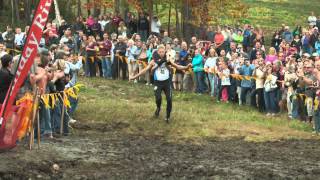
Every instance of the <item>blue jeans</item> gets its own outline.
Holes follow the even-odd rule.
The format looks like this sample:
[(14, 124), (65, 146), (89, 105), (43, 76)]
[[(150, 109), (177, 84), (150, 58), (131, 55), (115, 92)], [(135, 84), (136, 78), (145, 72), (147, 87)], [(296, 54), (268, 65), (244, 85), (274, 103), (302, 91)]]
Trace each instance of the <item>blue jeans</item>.
[(210, 84), (211, 90), (210, 94), (213, 98), (213, 96), (217, 96), (218, 94), (218, 87), (217, 89), (218, 85), (217, 86), (218, 81), (217, 76), (213, 74), (209, 73), (208, 75), (208, 79)]
[(52, 133), (52, 129), (51, 118), (50, 109), (46, 108), (42, 101), (40, 103), (39, 109), (40, 107), (39, 111), (39, 115), (40, 129), (41, 134), (50, 134)]
[(69, 96), (69, 100), (70, 102), (71, 108), (68, 109), (68, 112), (69, 116), (72, 116), (73, 114), (76, 110), (78, 103), (78, 99), (77, 99), (70, 97)]
[(299, 116), (299, 110), (298, 101), (296, 95), (293, 95), (293, 97), (291, 99), (292, 115), (291, 113), (292, 118), (297, 119)]
[(250, 93), (251, 93), (251, 88), (249, 87), (241, 87), (241, 96), (240, 94), (241, 103), (244, 105), (248, 104), (247, 103), (247, 94)]
[(206, 86), (204, 80), (204, 72), (202, 71), (198, 72), (196, 72), (194, 73), (195, 77), (194, 76), (196, 83), (196, 93), (204, 93), (206, 89)]
[(144, 41), (146, 41), (148, 38), (148, 30), (139, 30), (139, 35), (141, 36), (141, 40)]
[(84, 66), (85, 70), (85, 76), (88, 77), (90, 76), (90, 72), (89, 63), (87, 56), (86, 55), (85, 62), (85, 68)]
[(231, 85), (230, 85), (228, 94), (229, 100), (230, 101), (235, 102), (236, 100), (236, 94), (237, 84), (236, 79), (235, 79), (231, 77), (230, 76), (230, 81)]
[(78, 43), (77, 41), (79, 37), (79, 36), (76, 32), (74, 35), (74, 39), (73, 39), (75, 43), (75, 45), (74, 50), (76, 54), (78, 54), (80, 50), (80, 46), (79, 48)]
[(269, 113), (277, 113), (277, 105), (278, 103), (276, 95), (277, 95), (277, 94), (276, 90), (273, 90), (268, 92), (264, 91), (264, 96), (265, 104), (266, 112)]
[(314, 114), (314, 120), (315, 126), (315, 130), (318, 134), (320, 131), (320, 110), (318, 109), (317, 109)]
[(310, 46), (308, 45), (303, 45), (303, 52), (310, 54), (312, 54), (312, 50)]
[(110, 57), (102, 57), (102, 65), (103, 77), (106, 78), (112, 78), (111, 64), (111, 60)]
[[(59, 131), (60, 133), (60, 127), (62, 112), (62, 108), (65, 108), (61, 100), (60, 99), (56, 101), (55, 108), (51, 111), (52, 115), (53, 130), (58, 133)], [(66, 109), (65, 109), (64, 113), (63, 126), (63, 132), (64, 134), (68, 134), (69, 133), (68, 124), (69, 120), (69, 116)]]

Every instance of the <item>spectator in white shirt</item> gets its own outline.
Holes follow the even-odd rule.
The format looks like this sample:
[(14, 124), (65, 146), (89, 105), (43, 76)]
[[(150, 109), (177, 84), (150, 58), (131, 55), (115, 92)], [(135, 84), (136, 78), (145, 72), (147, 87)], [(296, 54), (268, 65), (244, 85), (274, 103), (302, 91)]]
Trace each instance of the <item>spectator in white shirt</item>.
[(152, 18), (151, 25), (151, 33), (157, 36), (158, 38), (160, 35), (160, 33), (161, 23), (157, 16), (155, 16)]
[(21, 30), (21, 28), (16, 28), (16, 32), (14, 41), (15, 47), (16, 49), (21, 51), (24, 44), (25, 35)]
[[(4, 44), (2, 43), (0, 43), (0, 58), (2, 58), (5, 54), (9, 54), (6, 52), (6, 48)], [(1, 67), (1, 62), (0, 64), (0, 69)]]
[(101, 31), (104, 31), (106, 24), (110, 22), (106, 20), (106, 17), (101, 15), (99, 18), (98, 24), (99, 23), (101, 27)]
[(308, 18), (308, 22), (310, 26), (310, 27), (314, 27), (316, 25), (317, 19), (315, 15), (314, 16), (314, 12), (311, 12), (311, 14)]

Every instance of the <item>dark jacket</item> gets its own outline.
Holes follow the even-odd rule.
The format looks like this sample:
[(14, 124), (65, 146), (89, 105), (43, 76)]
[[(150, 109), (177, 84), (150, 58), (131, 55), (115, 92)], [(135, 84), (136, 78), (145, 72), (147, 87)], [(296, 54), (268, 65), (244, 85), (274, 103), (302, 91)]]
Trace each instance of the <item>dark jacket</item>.
[(2, 104), (5, 99), (7, 92), (10, 86), (10, 84), (14, 77), (13, 76), (9, 70), (5, 68), (1, 68), (3, 69), (0, 69), (0, 103)]
[(141, 16), (138, 21), (138, 30), (142, 31), (145, 30), (149, 30), (149, 22), (147, 18), (145, 17), (142, 18)]
[(73, 25), (73, 31), (75, 32), (80, 31), (82, 31), (80, 30), (85, 31), (85, 27), (86, 28), (84, 24), (82, 22), (78, 22)]
[[(251, 52), (250, 53), (250, 62), (251, 62), (256, 59), (257, 59), (256, 52), (257, 54), (257, 49), (253, 48)], [(265, 60), (266, 57), (265, 52), (260, 50), (262, 52), (262, 56)]]
[(116, 54), (117, 50), (121, 51), (119, 53), (120, 56), (125, 56), (126, 51), (127, 47), (127, 45), (123, 42), (119, 43), (118, 42), (115, 46), (114, 50), (114, 54)]
[(276, 35), (273, 35), (271, 42), (271, 46), (277, 49), (277, 51), (282, 41), (282, 37), (279, 35), (277, 38)]
[(314, 49), (315, 47), (315, 43), (318, 39), (319, 35), (318, 33), (313, 33), (310, 37), (310, 42), (309, 40), (310, 47), (311, 45)]

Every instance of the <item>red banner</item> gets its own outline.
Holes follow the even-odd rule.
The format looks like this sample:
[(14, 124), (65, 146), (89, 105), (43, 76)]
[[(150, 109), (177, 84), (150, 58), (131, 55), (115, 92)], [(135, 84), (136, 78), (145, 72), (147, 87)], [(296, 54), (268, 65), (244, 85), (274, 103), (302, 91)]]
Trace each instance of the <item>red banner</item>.
[[(39, 43), (41, 39), (44, 27), (45, 27), (48, 17), (52, 2), (52, 0), (40, 0), (37, 9), (35, 13), (34, 18), (27, 37), (22, 54), (15, 76), (14, 80), (11, 84), (11, 91), (8, 91), (7, 97), (4, 104), (8, 104), (6, 106), (2, 106), (0, 115), (2, 115), (1, 119), (7, 120), (11, 110), (17, 94), (21, 86), (25, 80), (37, 54)], [(6, 124), (4, 120), (3, 125)]]

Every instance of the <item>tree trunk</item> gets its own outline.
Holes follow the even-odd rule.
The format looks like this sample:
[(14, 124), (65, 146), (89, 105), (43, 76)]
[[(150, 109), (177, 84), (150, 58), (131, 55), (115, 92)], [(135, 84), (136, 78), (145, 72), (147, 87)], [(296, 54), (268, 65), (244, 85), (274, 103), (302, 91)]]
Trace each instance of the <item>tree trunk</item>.
[(67, 11), (66, 15), (62, 15), (65, 16), (67, 16), (62, 18), (65, 19), (67, 18), (65, 17), (70, 17), (72, 14), (71, 0), (68, 0), (66, 4), (66, 9), (67, 9), (66, 13)]
[(114, 0), (114, 12), (120, 12), (120, 0)]
[(183, 36), (189, 43), (190, 38), (194, 33), (194, 28), (192, 24), (191, 25), (191, 20), (195, 18), (193, 16), (192, 18), (191, 9), (189, 0), (186, 0), (186, 5), (184, 6), (182, 6), (183, 14), (182, 13), (183, 21)]
[(3, 10), (4, 8), (4, 0), (0, 0), (0, 10)]
[(14, 6), (16, 18), (19, 23), (20, 20), (19, 7), (19, 0), (15, 0), (14, 2)]
[(31, 12), (30, 7), (31, 3), (30, 5), (30, 0), (24, 0), (24, 17), (25, 15), (24, 19), (25, 17), (25, 22), (31, 23), (30, 22), (30, 17), (29, 16)]
[(93, 11), (93, 15), (94, 17), (98, 17), (99, 16), (101, 11), (100, 12), (100, 8), (98, 8), (96, 3), (94, 3)]
[(149, 30), (151, 34), (151, 24), (153, 16), (153, 0), (149, 0), (148, 8), (149, 14), (149, 22), (150, 20), (149, 26)]
[(185, 33), (186, 27), (186, 19), (188, 19), (187, 14), (188, 16), (187, 12), (187, 8), (186, 6), (188, 6), (188, 0), (186, 1), (186, 5), (185, 4), (181, 6), (181, 21), (182, 33), (182, 37), (185, 38), (186, 32)]
[(77, 7), (78, 13), (77, 11), (78, 17), (82, 16), (81, 7), (81, 0), (78, 0)]
[(176, 0), (175, 4), (175, 8), (176, 22), (176, 37), (177, 35), (180, 39), (181, 35), (181, 31), (179, 18), (178, 3)]
[(171, 33), (170, 33), (171, 19), (171, 14), (172, 4), (172, 0), (170, 0), (169, 9), (169, 15), (168, 19), (169, 17), (168, 22), (168, 31), (169, 37)]
[(11, 3), (11, 8), (12, 12), (11, 10), (12, 14), (11, 12), (12, 22), (11, 21), (12, 26), (13, 26), (15, 22), (14, 19), (15, 19), (15, 15), (14, 11), (15, 11), (14, 5), (14, 1), (12, 0)]
[[(90, 8), (87, 8), (87, 12), (88, 16), (92, 14), (91, 13)], [(87, 0), (87, 4), (91, 3), (90, 2), (90, 0)]]
[(159, 12), (158, 7), (158, 2), (156, 1), (155, 3), (156, 13), (158, 16)]
[(128, 11), (129, 13), (129, 5), (127, 0), (120, 0), (120, 6), (119, 4), (120, 8), (119, 6), (119, 12), (122, 17), (125, 17), (127, 13)]

